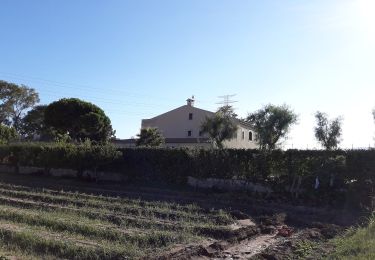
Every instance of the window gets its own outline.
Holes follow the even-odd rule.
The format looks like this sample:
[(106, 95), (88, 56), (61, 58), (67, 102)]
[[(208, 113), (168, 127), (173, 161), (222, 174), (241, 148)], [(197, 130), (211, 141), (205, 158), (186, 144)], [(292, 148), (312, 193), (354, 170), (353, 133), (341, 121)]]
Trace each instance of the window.
[(242, 140), (246, 139), (245, 138), (245, 133), (246, 132), (242, 131)]
[(203, 134), (203, 132), (201, 131), (199, 131), (199, 136), (202, 136)]
[(189, 113), (189, 120), (192, 120), (193, 118), (193, 113)]
[(250, 130), (249, 132), (249, 141), (252, 141), (253, 139), (253, 134)]
[(188, 134), (189, 137), (192, 136), (192, 131), (190, 130), (189, 129)]

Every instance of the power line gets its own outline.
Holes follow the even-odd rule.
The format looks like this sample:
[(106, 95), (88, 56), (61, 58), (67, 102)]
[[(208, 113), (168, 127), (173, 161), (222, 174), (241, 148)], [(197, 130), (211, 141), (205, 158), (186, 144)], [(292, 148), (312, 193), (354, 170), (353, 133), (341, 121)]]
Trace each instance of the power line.
[[(111, 93), (117, 92), (117, 93), (138, 98), (153, 98), (154, 100), (155, 96), (154, 95), (150, 95), (131, 92), (123, 91), (118, 88), (115, 89), (111, 88), (112, 89), (107, 88), (103, 90), (103, 88), (99, 88), (88, 85), (77, 84), (71, 83), (66, 83), (58, 81), (51, 80), (38, 77), (29, 76), (11, 73), (3, 72), (0, 71), (0, 74), (10, 78), (21, 80), (24, 80), (48, 83), (49, 85), (62, 88), (68, 88), (76, 90), (85, 91), (91, 91), (95, 90), (97, 92), (101, 92), (106, 94)], [(163, 96), (163, 100), (169, 100), (164, 97)]]
[[(79, 95), (81, 98), (88, 99), (92, 100), (91, 99), (101, 102), (115, 105), (132, 106), (140, 106), (153, 108), (158, 107), (167, 107), (167, 106), (159, 104), (155, 104), (136, 102), (131, 102), (123, 100), (108, 99), (104, 98), (100, 98), (92, 96), (84, 95)], [(53, 91), (51, 90), (43, 90), (43, 93), (53, 94), (51, 95), (47, 95), (50, 97), (55, 96), (53, 97), (59, 98), (63, 97), (61, 96), (67, 97), (67, 95), (65, 93)]]
[[(160, 107), (162, 106), (167, 107), (166, 105), (146, 103), (141, 102), (127, 101), (121, 100), (100, 98), (91, 96), (85, 94), (82, 96), (84, 96), (91, 99), (95, 99), (103, 102), (115, 104), (125, 105), (129, 105), (133, 106), (135, 105), (155, 107)], [(39, 78), (33, 77), (29, 77), (29, 78), (53, 83), (50, 85), (62, 88), (69, 88), (80, 91), (87, 91), (87, 89), (91, 89), (90, 90), (94, 89), (98, 92), (102, 92), (107, 94), (110, 93), (114, 93), (111, 91), (96, 88), (90, 87), (86, 85), (84, 86), (76, 84), (77, 85), (68, 85), (61, 83), (56, 84), (57, 81), (46, 80)], [(66, 92), (60, 92), (55, 90), (45, 89), (43, 85), (40, 86), (41, 90), (42, 88), (42, 93), (46, 93), (45, 92), (54, 94), (59, 93), (67, 97)], [(126, 92), (115, 90), (117, 91), (134, 97), (135, 96), (140, 96), (156, 98), (154, 96), (137, 94)], [(11, 78), (22, 79), (20, 80), (24, 80), (27, 78), (16, 76), (10, 76)], [(1, 72), (0, 73), (1, 74), (5, 74), (7, 73)], [(162, 100), (166, 100), (164, 97)], [(59, 97), (58, 95), (55, 96)]]
[[(152, 108), (159, 108), (161, 107), (170, 108), (170, 105), (157, 103), (136, 102), (122, 99), (120, 100), (116, 99), (112, 99), (100, 97), (101, 98), (91, 96), (86, 94), (90, 89), (90, 94), (94, 89), (96, 93), (97, 92), (108, 94), (108, 93), (113, 94), (117, 96), (122, 95), (126, 95), (127, 98), (147, 98), (147, 99), (151, 98), (155, 99), (155, 96), (134, 93), (118, 90), (108, 89), (104, 90), (100, 88), (96, 88), (88, 85), (75, 84), (71, 83), (66, 83), (53, 80), (45, 79), (38, 77), (29, 76), (11, 73), (4, 72), (0, 72), (0, 75), (5, 75), (8, 77), (20, 80), (33, 81), (42, 82), (42, 85), (39, 85), (38, 89), (41, 89), (41, 94), (47, 93), (54, 94), (54, 97), (58, 98), (67, 97), (65, 89), (74, 89), (75, 91), (84, 92), (84, 94), (79, 95), (75, 94), (74, 96), (78, 96), (82, 98), (115, 105), (138, 107), (138, 106)], [(47, 89), (49, 88), (44, 85), (46, 83), (52, 86), (60, 88), (63, 91)], [(173, 99), (167, 99), (164, 97), (157, 100), (169, 101)], [(197, 103), (208, 103), (208, 101), (196, 100)], [(51, 97), (51, 95), (47, 95), (47, 97)], [(174, 98), (173, 102), (175, 102)]]
[(223, 101), (217, 102), (216, 104), (224, 105), (225, 106), (229, 106), (230, 104), (238, 102), (238, 101), (231, 100), (230, 98), (236, 96), (236, 94), (230, 94), (232, 95), (228, 95), (218, 96), (218, 98), (223, 98)]
[[(60, 98), (64, 97), (68, 97), (71, 95), (66, 95), (66, 89), (74, 89), (75, 91), (86, 92), (82, 95), (77, 95), (77, 93), (73, 96), (78, 96), (82, 98), (90, 100), (96, 100), (97, 102), (110, 104), (114, 105), (129, 106), (134, 107), (141, 106), (144, 108), (153, 109), (157, 107), (159, 108), (161, 107), (170, 108), (169, 105), (151, 103), (137, 102), (122, 99), (120, 100), (116, 99), (112, 99), (87, 95), (87, 91), (93, 92), (91, 91), (99, 92), (107, 94), (109, 93), (117, 95), (117, 93), (124, 94), (128, 99), (129, 97), (134, 98), (151, 98), (155, 99), (155, 96), (128, 92), (117, 89), (108, 89), (97, 88), (87, 85), (78, 84), (62, 82), (48, 79), (44, 79), (40, 77), (29, 76), (12, 73), (2, 72), (0, 70), (0, 75), (4, 75), (7, 77), (19, 80), (28, 81), (34, 81), (43, 83), (39, 87), (41, 90), (41, 94), (48, 93), (47, 97), (51, 98), (53, 97)], [(47, 84), (61, 89), (61, 91), (48, 89), (44, 84)], [(173, 99), (167, 99), (164, 97), (157, 100), (169, 101)], [(136, 115), (136, 113), (129, 111), (121, 111), (122, 112), (127, 113), (131, 113), (132, 115)], [(199, 103), (207, 103), (207, 101), (196, 100)], [(110, 111), (116, 111), (111, 109), (105, 110)], [(138, 113), (138, 115), (144, 115), (142, 114)], [(119, 112), (120, 110), (115, 110)]]

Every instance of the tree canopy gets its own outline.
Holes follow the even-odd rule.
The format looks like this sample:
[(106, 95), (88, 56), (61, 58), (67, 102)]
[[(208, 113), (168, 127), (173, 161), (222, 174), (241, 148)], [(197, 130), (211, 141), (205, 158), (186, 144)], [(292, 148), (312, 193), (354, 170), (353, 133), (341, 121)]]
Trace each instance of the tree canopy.
[(23, 138), (30, 139), (34, 139), (36, 138), (40, 140), (47, 140), (51, 138), (51, 134), (48, 128), (46, 127), (45, 122), (44, 116), (47, 105), (38, 105), (40, 106), (36, 106), (32, 109), (23, 117), (22, 121), (22, 125), (20, 133), (22, 134)]
[(315, 115), (317, 126), (314, 128), (315, 134), (316, 139), (320, 142), (323, 147), (328, 150), (336, 149), (338, 146), (341, 140), (342, 128), (341, 129), (342, 118), (338, 117), (332, 120), (329, 120), (327, 114), (317, 111)]
[(234, 112), (232, 106), (225, 106), (219, 108), (215, 114), (211, 117), (206, 117), (201, 126), (201, 133), (207, 133), (211, 141), (216, 148), (222, 149), (224, 141), (232, 138), (237, 130), (237, 126), (235, 122), (235, 117), (237, 116)]
[(0, 80), (0, 123), (10, 126), (14, 127), (19, 132), (21, 128), (21, 121), (23, 116), (25, 112), (39, 102), (39, 95), (35, 90), (24, 85), (19, 85)]
[(64, 135), (68, 134), (73, 141), (83, 141), (86, 139), (99, 142), (106, 142), (115, 134), (112, 128), (110, 119), (105, 114), (103, 110), (97, 106), (91, 103), (75, 98), (65, 98), (54, 102), (47, 106), (44, 116), (45, 120), (45, 125), (53, 130), (57, 135)]
[(225, 105), (223, 106), (218, 108), (217, 112), (215, 113), (218, 113), (224, 116), (228, 117), (237, 118), (238, 115), (235, 113), (233, 107), (229, 105)]
[(136, 146), (152, 147), (156, 147), (161, 146), (165, 142), (164, 138), (158, 130), (157, 128), (143, 128), (137, 136), (138, 138), (136, 141)]
[(297, 122), (297, 116), (287, 105), (278, 106), (270, 104), (265, 106), (259, 110), (249, 114), (245, 121), (251, 123), (254, 127), (257, 133), (256, 138), (258, 142), (261, 149), (271, 150), (277, 147), (278, 143), (281, 139), (286, 137), (289, 131), (291, 126)]

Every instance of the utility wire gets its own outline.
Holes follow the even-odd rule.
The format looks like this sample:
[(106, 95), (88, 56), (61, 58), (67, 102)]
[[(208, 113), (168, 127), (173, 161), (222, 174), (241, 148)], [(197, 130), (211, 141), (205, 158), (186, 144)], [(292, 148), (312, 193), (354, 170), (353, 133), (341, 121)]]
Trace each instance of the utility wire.
[[(75, 91), (86, 92), (95, 90), (95, 92), (99, 92), (107, 94), (109, 93), (117, 95), (117, 97), (119, 92), (127, 98), (151, 98), (155, 99), (155, 96), (128, 92), (117, 89), (109, 89), (103, 90), (102, 88), (98, 88), (87, 85), (76, 84), (72, 83), (68, 83), (31, 76), (24, 75), (5, 72), (0, 71), (0, 75), (4, 75), (4, 76), (18, 80), (43, 82), (56, 87), (64, 89), (74, 89)], [(169, 105), (151, 103), (137, 102), (122, 99), (121, 100), (90, 96), (85, 93), (84, 95), (77, 95), (77, 93), (73, 96), (78, 96), (85, 99), (95, 100), (102, 103), (106, 103), (116, 105), (130, 106), (135, 107), (139, 106), (152, 108), (161, 107), (170, 108)], [(61, 92), (57, 90), (46, 89), (45, 85), (41, 84), (43, 85), (39, 85), (42, 94), (46, 93), (54, 94), (55, 98), (69, 97), (65, 91)], [(212, 103), (208, 101), (196, 100), (197, 103)], [(158, 100), (169, 101), (173, 99), (167, 99), (164, 97), (158, 99)], [(47, 95), (47, 97), (52, 97), (51, 95)]]
[[(112, 89), (114, 88), (104, 88), (106, 89), (91, 86), (71, 83), (65, 83), (57, 81), (42, 78), (38, 77), (34, 77), (11, 73), (3, 72), (0, 71), (0, 75), (3, 75), (10, 78), (18, 80), (42, 82), (44, 83), (48, 83), (49, 85), (65, 89), (73, 89), (77, 91), (88, 91), (93, 92), (91, 91), (100, 92), (106, 94), (115, 94), (116, 96), (123, 95), (127, 97), (138, 98), (143, 98), (154, 99), (158, 97), (154, 95), (143, 94), (125, 91), (118, 88)], [(167, 98), (164, 96), (158, 98), (160, 100), (174, 102), (176, 99)], [(203, 103), (207, 102), (207, 101), (199, 100), (196, 102)], [(41, 86), (45, 87), (42, 84)]]

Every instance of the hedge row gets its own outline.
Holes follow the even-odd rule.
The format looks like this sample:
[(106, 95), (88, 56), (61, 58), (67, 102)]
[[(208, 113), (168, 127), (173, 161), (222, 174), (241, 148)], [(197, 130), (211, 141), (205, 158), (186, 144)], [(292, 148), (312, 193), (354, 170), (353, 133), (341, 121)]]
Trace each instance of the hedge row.
[(24, 143), (9, 145), (0, 145), (0, 163), (13, 165), (17, 167), (22, 166), (26, 166), (39, 167), (47, 169), (57, 168), (68, 169), (74, 169), (80, 172), (87, 170), (97, 170), (103, 169), (107, 166), (115, 162), (115, 160), (121, 158), (121, 152), (116, 149), (112, 146), (106, 145), (102, 146), (98, 145), (93, 145), (88, 142), (79, 145), (60, 143), (52, 144)]
[[(17, 165), (32, 166), (47, 168), (66, 168), (75, 169), (81, 172), (86, 169), (119, 172), (131, 179), (146, 181), (155, 180), (176, 183), (185, 183), (188, 176), (203, 178), (240, 179), (264, 184), (270, 186), (275, 191), (280, 193), (287, 192), (295, 197), (304, 196), (314, 196), (322, 200), (353, 200), (358, 204), (372, 205), (372, 198), (374, 194), (375, 174), (375, 150), (350, 150), (342, 151), (296, 150), (265, 152), (257, 150), (199, 150), (177, 149), (116, 149), (111, 146), (97, 146), (88, 143), (80, 145), (62, 144), (26, 144), (0, 145), (0, 162)], [(318, 181), (320, 187), (315, 187)]]

